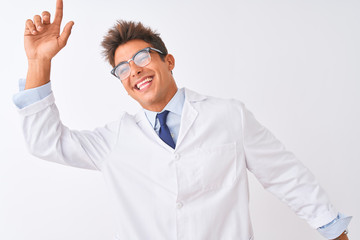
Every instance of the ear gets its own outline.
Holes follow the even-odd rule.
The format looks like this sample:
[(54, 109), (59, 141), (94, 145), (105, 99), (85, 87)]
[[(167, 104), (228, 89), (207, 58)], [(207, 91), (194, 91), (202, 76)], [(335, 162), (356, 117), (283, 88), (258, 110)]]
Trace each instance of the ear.
[(174, 69), (175, 65), (175, 60), (173, 56), (174, 55), (168, 54), (165, 56), (165, 61), (167, 64), (168, 65), (168, 69), (171, 71)]

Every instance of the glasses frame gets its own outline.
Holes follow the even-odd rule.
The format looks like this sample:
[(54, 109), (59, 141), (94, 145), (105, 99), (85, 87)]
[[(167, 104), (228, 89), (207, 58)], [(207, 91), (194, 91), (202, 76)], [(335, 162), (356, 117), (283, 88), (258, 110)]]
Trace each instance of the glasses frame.
[[(128, 75), (126, 78), (122, 79), (115, 74), (116, 69), (121, 65), (124, 64), (128, 64), (131, 69), (130, 62), (132, 61), (137, 65), (134, 60), (137, 55), (141, 52), (142, 52), (146, 51), (149, 55), (150, 54), (150, 50), (154, 51), (162, 55), (166, 55), (163, 52), (155, 48), (150, 47), (146, 47), (146, 48), (140, 50), (133, 55), (133, 57), (126, 61), (123, 61), (118, 64), (111, 70), (111, 74), (115, 76), (117, 78), (121, 80), (119, 81), (122, 81), (128, 77)], [(149, 64), (151, 61), (151, 57), (150, 55), (150, 60), (148, 64), (145, 65), (145, 66)], [(142, 67), (144, 67), (143, 65)]]

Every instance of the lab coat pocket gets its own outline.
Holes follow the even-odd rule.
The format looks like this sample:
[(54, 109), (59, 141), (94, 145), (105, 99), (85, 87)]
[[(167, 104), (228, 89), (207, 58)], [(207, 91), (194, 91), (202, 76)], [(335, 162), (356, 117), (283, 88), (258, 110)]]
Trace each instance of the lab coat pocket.
[(199, 156), (200, 164), (200, 170), (201, 176), (202, 186), (204, 190), (210, 190), (233, 185), (235, 181), (236, 177), (236, 161), (237, 157), (236, 152), (236, 142), (210, 148), (202, 149), (201, 148)]

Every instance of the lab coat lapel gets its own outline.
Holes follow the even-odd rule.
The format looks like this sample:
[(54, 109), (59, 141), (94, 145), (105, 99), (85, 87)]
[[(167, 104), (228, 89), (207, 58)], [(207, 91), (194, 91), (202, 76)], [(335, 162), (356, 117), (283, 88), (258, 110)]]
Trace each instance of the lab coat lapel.
[(194, 108), (193, 104), (196, 102), (202, 101), (206, 99), (206, 97), (190, 90), (184, 87), (185, 95), (185, 99), (183, 108), (178, 139), (175, 149), (173, 149), (160, 139), (160, 138), (156, 133), (149, 122), (142, 108), (135, 116), (135, 120), (138, 125), (147, 136), (157, 142), (162, 146), (173, 153), (178, 147), (184, 139), (197, 117), (198, 111)]
[(181, 122), (180, 127), (179, 134), (177, 142), (177, 146), (179, 146), (192, 126), (194, 122), (198, 115), (198, 111), (194, 108), (193, 103), (207, 99), (206, 98), (206, 97), (196, 93), (186, 88), (184, 88), (185, 92), (185, 100), (182, 112)]
[(146, 136), (160, 144), (161, 146), (165, 148), (169, 151), (174, 152), (175, 150), (168, 145), (163, 141), (160, 138), (152, 127), (145, 114), (143, 109), (140, 109), (135, 115), (134, 117), (136, 122)]

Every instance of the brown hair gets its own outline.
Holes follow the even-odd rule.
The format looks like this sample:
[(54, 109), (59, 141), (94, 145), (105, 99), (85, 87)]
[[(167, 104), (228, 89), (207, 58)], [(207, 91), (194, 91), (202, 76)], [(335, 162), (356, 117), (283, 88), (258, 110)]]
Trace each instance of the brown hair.
[(168, 53), (168, 52), (164, 43), (160, 37), (160, 34), (154, 31), (150, 27), (145, 27), (141, 22), (137, 22), (129, 21), (119, 20), (113, 27), (109, 29), (107, 35), (105, 35), (101, 44), (104, 49), (102, 53), (107, 61), (114, 67), (115, 65), (114, 55), (117, 48), (122, 44), (124, 44), (130, 40), (139, 39), (151, 44), (152, 47), (156, 48), (161, 51), (165, 55), (160, 55), (161, 59), (164, 60), (164, 58)]

